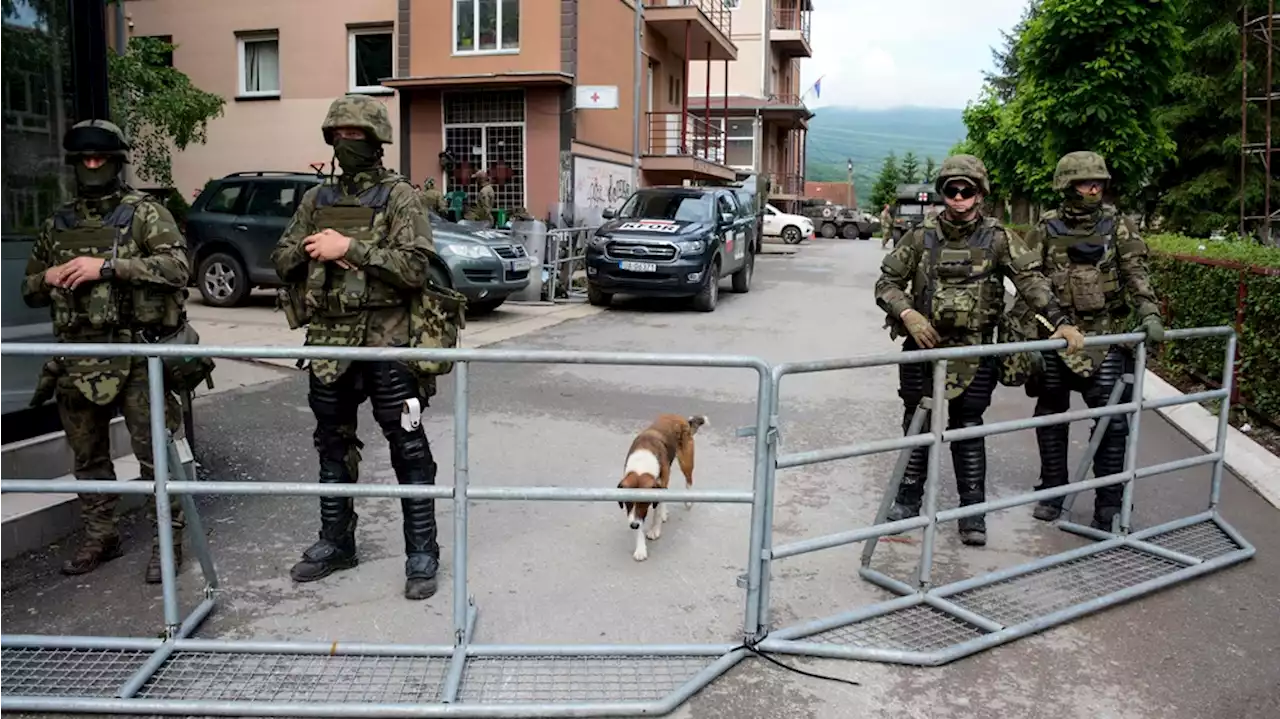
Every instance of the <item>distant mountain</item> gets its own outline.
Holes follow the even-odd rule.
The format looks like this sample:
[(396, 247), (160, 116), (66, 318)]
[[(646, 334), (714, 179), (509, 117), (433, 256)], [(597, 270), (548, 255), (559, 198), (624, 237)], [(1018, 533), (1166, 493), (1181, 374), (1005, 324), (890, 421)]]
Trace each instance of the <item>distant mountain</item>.
[(904, 107), (882, 110), (866, 110), (849, 107), (824, 107), (815, 109), (815, 117), (810, 120), (807, 144), (806, 180), (815, 181), (844, 181), (847, 177), (847, 159), (853, 159), (856, 189), (860, 207), (867, 210), (867, 200), (886, 154), (892, 150), (900, 158), (908, 151), (914, 151), (923, 168), (926, 157), (932, 157), (939, 165), (955, 144), (964, 138), (966, 133), (961, 109)]

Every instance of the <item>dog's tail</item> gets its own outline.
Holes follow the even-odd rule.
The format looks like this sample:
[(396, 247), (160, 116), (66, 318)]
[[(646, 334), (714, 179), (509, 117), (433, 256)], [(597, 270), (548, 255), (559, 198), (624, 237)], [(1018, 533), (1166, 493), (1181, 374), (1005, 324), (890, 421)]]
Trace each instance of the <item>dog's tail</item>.
[(709, 418), (705, 415), (696, 415), (688, 418), (688, 422), (691, 434), (696, 434), (699, 428), (704, 425), (709, 424)]

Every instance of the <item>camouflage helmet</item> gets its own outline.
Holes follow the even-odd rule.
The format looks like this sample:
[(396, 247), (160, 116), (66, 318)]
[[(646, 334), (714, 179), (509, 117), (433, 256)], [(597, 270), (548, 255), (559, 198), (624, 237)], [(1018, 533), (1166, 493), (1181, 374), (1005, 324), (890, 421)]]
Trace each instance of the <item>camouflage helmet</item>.
[(983, 163), (978, 157), (968, 154), (958, 154), (950, 156), (944, 160), (938, 172), (935, 184), (935, 189), (940, 195), (948, 180), (955, 178), (965, 178), (974, 183), (984, 195), (990, 195), (990, 189), (987, 170)]
[(334, 128), (349, 127), (362, 129), (378, 142), (392, 145), (392, 130), (389, 116), (385, 107), (381, 102), (367, 95), (347, 94), (333, 101), (322, 124), (322, 131), (327, 144), (332, 145)]
[(1061, 192), (1065, 191), (1077, 182), (1087, 180), (1095, 180), (1110, 181), (1111, 177), (1103, 157), (1097, 153), (1089, 151), (1075, 151), (1067, 154), (1061, 158), (1057, 164), (1054, 175), (1053, 184), (1054, 191)]
[(123, 161), (128, 162), (128, 153), (132, 148), (122, 130), (116, 124), (100, 119), (92, 119), (78, 122), (64, 134), (62, 143), (67, 163), (73, 164), (83, 157), (93, 155), (119, 158)]

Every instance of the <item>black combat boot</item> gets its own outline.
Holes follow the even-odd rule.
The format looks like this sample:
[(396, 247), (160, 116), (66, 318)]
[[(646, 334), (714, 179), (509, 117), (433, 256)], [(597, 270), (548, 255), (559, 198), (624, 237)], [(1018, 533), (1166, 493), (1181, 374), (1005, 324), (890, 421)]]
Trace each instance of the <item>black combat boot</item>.
[[(1035, 489), (1040, 490), (1058, 487), (1067, 484), (1069, 428), (1066, 424), (1036, 428), (1036, 432), (1038, 448), (1041, 462), (1040, 484), (1036, 485)], [(1033, 517), (1043, 521), (1055, 521), (1062, 515), (1064, 498), (1060, 498), (1039, 501), (1033, 511)]]
[[(161, 561), (159, 542), (153, 542), (151, 555), (145, 573), (145, 582), (149, 584), (158, 584), (162, 582)], [(176, 535), (173, 550), (175, 576), (180, 570), (183, 556), (180, 535)]]
[[(358, 517), (354, 511), (353, 497), (320, 497), (321, 527), (318, 541), (305, 550), (300, 561), (291, 568), (290, 573), (293, 580), (299, 582), (309, 582), (323, 578), (335, 571), (353, 568), (358, 564), (355, 537), (355, 533)], [(351, 478), (345, 463), (341, 461), (321, 460), (320, 481), (324, 483), (349, 483)]]
[[(439, 566), (439, 549), (437, 541), (437, 528), (433, 499), (406, 498), (401, 500), (406, 557), (404, 597), (411, 600), (422, 600), (431, 597), (437, 590), (437, 574)], [(426, 458), (404, 463), (403, 468), (396, 467), (397, 477), (401, 484), (422, 486), (435, 484), (437, 466), (428, 454)]]
[(119, 557), (123, 554), (118, 534), (104, 537), (86, 537), (79, 546), (73, 557), (65, 562), (60, 569), (63, 574), (73, 576), (85, 574), (93, 571), (106, 562)]
[[(1124, 468), (1127, 434), (1127, 423), (1123, 416), (1113, 416), (1104, 435), (1094, 459), (1094, 477), (1102, 477), (1120, 473)], [(1091, 527), (1108, 532), (1113, 532), (1113, 521), (1120, 512), (1123, 501), (1123, 485), (1113, 485), (1095, 490), (1094, 512)]]
[[(886, 520), (892, 522), (918, 516), (921, 509), (922, 497), (928, 462), (928, 448), (921, 447), (912, 450), (905, 468), (904, 474), (898, 488), (894, 503), (887, 515)], [(909, 429), (910, 414), (904, 421), (904, 433)]]
[[(960, 506), (968, 506), (985, 502), (985, 486), (986, 464), (985, 441), (980, 438), (953, 442), (951, 448)], [(986, 543), (986, 527), (984, 514), (961, 518), (958, 522), (958, 528), (963, 544), (983, 547)], [(966, 427), (981, 424), (979, 420), (975, 422), (965, 422), (960, 425)]]

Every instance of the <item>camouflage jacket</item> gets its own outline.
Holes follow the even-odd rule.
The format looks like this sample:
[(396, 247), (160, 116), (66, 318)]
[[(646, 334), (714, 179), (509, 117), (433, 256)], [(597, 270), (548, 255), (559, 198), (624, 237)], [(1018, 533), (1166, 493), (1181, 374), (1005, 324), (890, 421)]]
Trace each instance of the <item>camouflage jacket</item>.
[(439, 189), (431, 188), (423, 191), (422, 197), (425, 210), (440, 213), (444, 210), (444, 196)]
[[(1147, 264), (1148, 248), (1132, 222), (1118, 213), (1113, 206), (1104, 205), (1097, 217), (1076, 218), (1064, 211), (1047, 211), (1026, 237), (1027, 246), (1042, 258), (1045, 273), (1050, 279), (1057, 299), (1076, 327), (1086, 335), (1123, 333), (1131, 329), (1131, 317), (1141, 318), (1160, 313), (1159, 301), (1150, 285)], [(1078, 376), (1090, 377), (1110, 348), (1103, 346), (1088, 348), (1070, 356), (1058, 350), (1066, 365)], [(1087, 242), (1091, 240), (1104, 240), (1094, 246), (1100, 257), (1093, 271), (1091, 263), (1076, 263), (1073, 241)], [(1080, 272), (1083, 268), (1094, 275), (1094, 279), (1084, 278), (1098, 286), (1098, 293), (1082, 290)], [(1051, 222), (1060, 230), (1066, 228), (1071, 234), (1056, 236)], [(1092, 294), (1098, 295), (1094, 304), (1086, 304), (1085, 298)], [(1022, 309), (1015, 303), (1015, 314)]]
[[(983, 327), (978, 330), (950, 330), (936, 326), (941, 340), (939, 348), (991, 343), (1004, 303), (1002, 276), (1012, 279), (1020, 295), (1030, 298), (1032, 306), (1056, 325), (1065, 318), (1054, 296), (1048, 280), (1042, 273), (1040, 256), (1030, 251), (1018, 235), (991, 218), (984, 218), (974, 234), (962, 241), (943, 238), (936, 219), (928, 219), (905, 235), (894, 250), (882, 261), (881, 274), (875, 286), (876, 303), (887, 313), (885, 326), (891, 328), (891, 337), (910, 336), (900, 318), (905, 309), (915, 309), (929, 318), (931, 314), (926, 295), (932, 279), (928, 273), (937, 269), (930, 266), (926, 244), (926, 233), (936, 232), (943, 249), (973, 252), (968, 241), (984, 230), (992, 232), (992, 241), (985, 253), (991, 266), (978, 268), (982, 273), (989, 273), (993, 285)], [(957, 397), (969, 386), (980, 364), (979, 359), (949, 360), (947, 399)]]
[[(307, 330), (307, 345), (394, 347), (410, 345), (410, 304), (421, 294), (430, 258), (435, 253), (430, 223), (422, 203), (422, 194), (405, 180), (382, 168), (335, 179), (341, 199), (346, 200), (384, 184), (390, 187), (384, 206), (374, 209), (372, 223), (360, 237), (353, 237), (343, 260), (353, 268), (346, 271), (335, 262), (315, 263), (306, 252), (304, 240), (323, 229), (318, 221), (325, 209), (316, 202), (324, 186), (313, 187), (305, 194), (271, 256), (279, 277), (291, 286), (311, 282), (318, 270), (323, 292), (337, 292), (350, 280), (367, 289), (367, 297), (379, 297), (379, 302), (357, 302), (343, 308), (315, 303)], [(332, 383), (349, 367), (349, 361), (319, 360), (311, 363), (312, 372), (323, 382)]]
[[(127, 187), (101, 198), (76, 198), (44, 222), (26, 265), (22, 291), (25, 303), (32, 307), (53, 307), (56, 334), (62, 342), (125, 343), (139, 341), (139, 329), (179, 326), (190, 270), (186, 242), (168, 208), (148, 195)], [(113, 278), (85, 283), (75, 290), (52, 287), (45, 280), (46, 271), (76, 256), (112, 257), (112, 242), (106, 234), (100, 240), (72, 246), (58, 239), (65, 236), (60, 227), (72, 223), (81, 227), (106, 224), (124, 204), (132, 206), (132, 215), (117, 236)], [(134, 361), (127, 357), (111, 358), (67, 358), (55, 363), (90, 401), (105, 405), (117, 398)], [(88, 316), (86, 322), (68, 323), (56, 316), (67, 309), (83, 311), (87, 306), (95, 314), (105, 310), (110, 317)], [(104, 303), (85, 302), (96, 295), (109, 299)]]

